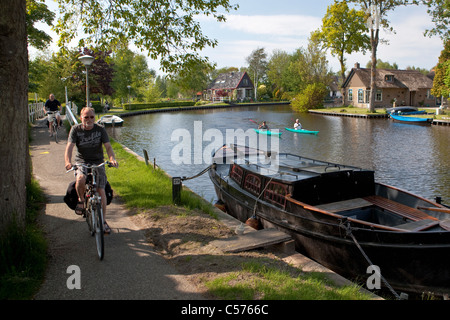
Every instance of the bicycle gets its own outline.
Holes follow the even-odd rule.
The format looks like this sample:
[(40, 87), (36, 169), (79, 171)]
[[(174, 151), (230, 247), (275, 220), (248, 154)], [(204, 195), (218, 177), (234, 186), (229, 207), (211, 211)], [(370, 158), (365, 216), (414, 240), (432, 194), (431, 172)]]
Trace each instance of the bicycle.
[(56, 112), (54, 111), (49, 111), (45, 114), (52, 116), (50, 117), (49, 118), (49, 122), (51, 123), (53, 130), (53, 131), (51, 134), (52, 137), (54, 135), (55, 138), (55, 142), (58, 143), (58, 125), (56, 115), (55, 117)]
[(65, 173), (75, 171), (75, 177), (78, 167), (82, 167), (86, 169), (86, 183), (84, 216), (88, 225), (91, 236), (95, 236), (96, 241), (97, 253), (100, 260), (103, 260), (104, 256), (104, 219), (101, 198), (97, 190), (97, 169), (105, 165), (106, 164), (111, 167), (110, 162), (106, 161), (98, 165), (74, 164), (70, 170)]

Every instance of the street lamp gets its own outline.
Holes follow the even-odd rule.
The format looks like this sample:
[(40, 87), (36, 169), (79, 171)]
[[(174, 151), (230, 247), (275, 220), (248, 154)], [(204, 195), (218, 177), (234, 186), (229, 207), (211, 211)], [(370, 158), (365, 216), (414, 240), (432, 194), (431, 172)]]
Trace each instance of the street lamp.
[(86, 70), (86, 106), (90, 107), (89, 95), (89, 91), (88, 72), (88, 68), (93, 62), (95, 58), (91, 56), (87, 55), (84, 55), (78, 58), (85, 66)]
[(128, 96), (128, 103), (130, 103), (131, 88), (131, 85), (129, 85), (127, 86), (129, 95)]

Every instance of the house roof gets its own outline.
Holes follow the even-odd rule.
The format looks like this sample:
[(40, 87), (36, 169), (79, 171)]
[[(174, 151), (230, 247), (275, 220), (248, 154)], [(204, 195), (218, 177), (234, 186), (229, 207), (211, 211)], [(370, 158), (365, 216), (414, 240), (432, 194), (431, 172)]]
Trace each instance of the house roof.
[[(236, 89), (246, 74), (246, 72), (228, 72), (230, 73), (225, 73), (219, 74), (217, 78), (209, 85), (208, 89), (216, 89), (214, 90), (223, 89)], [(253, 87), (252, 83), (253, 82), (249, 81), (250, 85), (246, 87)]]
[[(433, 81), (431, 77), (425, 75), (418, 71), (412, 70), (379, 69), (377, 69), (376, 78), (375, 82), (377, 87), (381, 89), (396, 88), (406, 88), (412, 91), (416, 91), (420, 89), (431, 89), (433, 85)], [(343, 84), (343, 87), (348, 87), (351, 80), (354, 76), (358, 77), (365, 87), (370, 88), (370, 81), (371, 69), (363, 68), (353, 68)], [(393, 81), (387, 81), (387, 76), (393, 76)]]

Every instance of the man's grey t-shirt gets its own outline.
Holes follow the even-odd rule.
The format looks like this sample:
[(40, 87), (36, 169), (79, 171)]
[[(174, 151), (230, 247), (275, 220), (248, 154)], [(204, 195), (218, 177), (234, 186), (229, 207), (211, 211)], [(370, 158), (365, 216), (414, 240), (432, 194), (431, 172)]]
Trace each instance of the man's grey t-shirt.
[(68, 141), (75, 144), (77, 147), (77, 152), (75, 156), (76, 163), (83, 163), (98, 164), (102, 163), (104, 158), (102, 144), (109, 142), (109, 138), (105, 128), (95, 123), (93, 129), (89, 130), (84, 130), (82, 124), (77, 125), (73, 126), (69, 134)]

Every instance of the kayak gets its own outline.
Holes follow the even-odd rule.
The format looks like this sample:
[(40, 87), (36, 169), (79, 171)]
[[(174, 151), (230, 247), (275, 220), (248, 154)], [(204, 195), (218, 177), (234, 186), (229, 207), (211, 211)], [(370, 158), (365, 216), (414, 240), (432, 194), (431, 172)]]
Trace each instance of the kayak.
[(293, 132), (307, 134), (314, 134), (316, 135), (320, 132), (318, 131), (312, 131), (304, 129), (300, 129), (284, 128), (287, 130)]
[(282, 132), (276, 132), (265, 129), (254, 129), (258, 134), (275, 135), (281, 136)]

